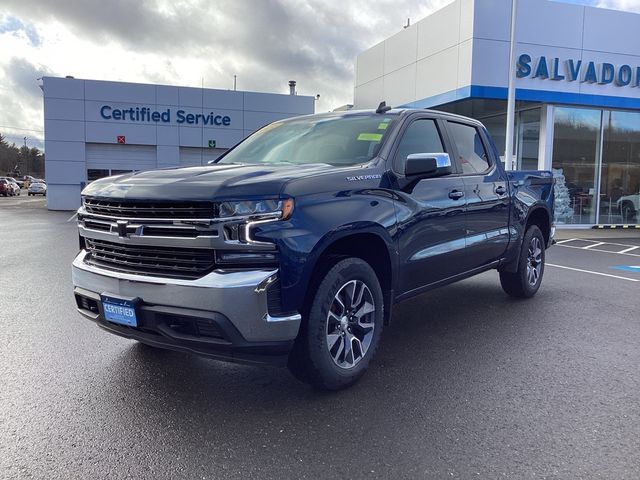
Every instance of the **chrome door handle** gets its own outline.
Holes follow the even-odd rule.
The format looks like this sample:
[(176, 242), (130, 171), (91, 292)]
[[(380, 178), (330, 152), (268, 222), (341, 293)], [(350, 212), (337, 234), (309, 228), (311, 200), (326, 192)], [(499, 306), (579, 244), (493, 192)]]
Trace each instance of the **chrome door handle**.
[(464, 192), (456, 190), (454, 190), (450, 192), (448, 196), (452, 199), (457, 200), (463, 197), (464, 196)]

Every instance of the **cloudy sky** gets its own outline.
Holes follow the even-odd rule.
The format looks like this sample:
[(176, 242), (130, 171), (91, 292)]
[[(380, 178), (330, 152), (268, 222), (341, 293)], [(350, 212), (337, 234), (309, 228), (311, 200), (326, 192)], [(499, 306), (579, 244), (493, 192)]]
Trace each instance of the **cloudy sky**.
[[(287, 80), (297, 79), (299, 95), (321, 95), (316, 111), (326, 111), (353, 101), (354, 59), (358, 53), (400, 30), (408, 17), (415, 22), (452, 0), (54, 0), (1, 0), (0, 5), (0, 133), (20, 145), (26, 135), (29, 146), (43, 147), (42, 97), (36, 79), (44, 75), (180, 85), (227, 89), (233, 87), (233, 75), (238, 74), (238, 89), (258, 91), (288, 93)], [(640, 0), (564, 0), (569, 2), (640, 12)]]

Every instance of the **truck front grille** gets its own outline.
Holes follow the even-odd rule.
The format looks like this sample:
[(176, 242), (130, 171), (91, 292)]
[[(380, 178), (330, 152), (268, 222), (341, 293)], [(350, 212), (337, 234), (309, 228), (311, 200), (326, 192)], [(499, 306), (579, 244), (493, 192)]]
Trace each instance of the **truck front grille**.
[(212, 202), (159, 202), (119, 201), (85, 198), (84, 203), (84, 208), (88, 214), (100, 215), (112, 218), (181, 219), (210, 219), (215, 217), (215, 211), (216, 205)]
[(86, 259), (87, 263), (103, 268), (120, 272), (176, 278), (197, 279), (212, 271), (215, 266), (213, 249), (206, 249), (167, 247), (155, 247), (115, 243), (101, 240), (86, 238), (85, 243), (87, 251), (91, 254)]

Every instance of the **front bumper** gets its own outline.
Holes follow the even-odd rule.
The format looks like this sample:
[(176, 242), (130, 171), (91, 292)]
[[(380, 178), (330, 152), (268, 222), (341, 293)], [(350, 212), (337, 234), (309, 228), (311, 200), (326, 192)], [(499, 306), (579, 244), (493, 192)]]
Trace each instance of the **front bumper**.
[[(284, 364), (298, 332), (302, 316), (296, 312), (278, 316), (269, 315), (267, 291), (277, 278), (277, 270), (226, 271), (216, 270), (201, 278), (194, 280), (171, 279), (109, 271), (85, 263), (86, 251), (82, 250), (73, 262), (72, 275), (78, 311), (84, 316), (96, 322), (101, 327), (113, 333), (159, 347), (192, 352), (225, 360), (255, 363)], [(137, 329), (106, 321), (102, 310), (101, 295), (139, 299)]]

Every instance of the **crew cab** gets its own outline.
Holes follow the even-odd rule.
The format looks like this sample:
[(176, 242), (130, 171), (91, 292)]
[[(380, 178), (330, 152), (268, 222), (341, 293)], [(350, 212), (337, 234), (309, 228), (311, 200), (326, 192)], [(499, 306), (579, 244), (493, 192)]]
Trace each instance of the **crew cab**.
[(288, 365), (293, 374), (318, 388), (335, 390), (351, 385), (365, 373), (380, 341), (383, 328), (391, 323), (393, 305), (427, 291), (494, 268), (507, 295), (530, 298), (541, 288), (546, 251), (553, 239), (553, 176), (547, 171), (504, 171), (492, 139), (479, 121), (430, 110), (390, 109), (382, 104), (377, 110), (340, 112), (297, 117), (272, 123), (257, 131), (208, 165), (140, 172), (96, 180), (84, 189), (78, 216), (80, 250), (71, 267), (77, 311), (107, 331), (155, 347), (191, 352), (228, 361)]

